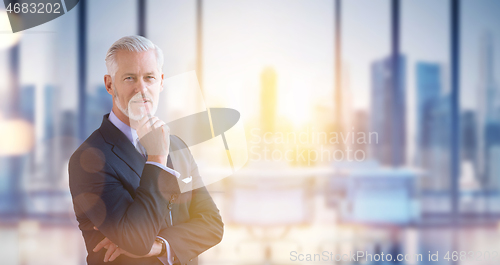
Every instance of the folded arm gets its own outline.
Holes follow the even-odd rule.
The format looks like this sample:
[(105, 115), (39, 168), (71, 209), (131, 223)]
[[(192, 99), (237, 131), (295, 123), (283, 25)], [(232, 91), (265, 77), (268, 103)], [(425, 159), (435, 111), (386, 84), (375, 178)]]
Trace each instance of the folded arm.
[[(203, 252), (219, 243), (222, 239), (224, 226), (218, 209), (206, 188), (202, 184), (201, 187), (192, 191), (192, 199), (189, 208), (189, 213), (190, 217), (187, 222), (178, 224), (164, 228), (159, 232), (159, 236), (166, 239), (179, 261), (183, 264), (196, 257)], [(191, 175), (193, 178), (193, 182), (202, 182), (201, 178), (196, 164), (191, 154), (189, 154), (191, 165)]]
[(119, 179), (118, 175), (112, 167), (97, 155), (93, 157), (94, 161), (87, 159), (86, 163), (82, 168), (80, 154), (76, 153), (71, 159), (69, 167), (70, 179), (70, 187), (76, 209), (80, 210), (98, 229), (106, 237), (121, 248), (135, 255), (142, 256), (149, 253), (168, 213), (168, 200), (172, 195), (180, 193), (176, 177), (153, 165), (146, 164), (142, 173), (139, 186), (136, 190), (135, 197), (132, 197), (130, 193)]

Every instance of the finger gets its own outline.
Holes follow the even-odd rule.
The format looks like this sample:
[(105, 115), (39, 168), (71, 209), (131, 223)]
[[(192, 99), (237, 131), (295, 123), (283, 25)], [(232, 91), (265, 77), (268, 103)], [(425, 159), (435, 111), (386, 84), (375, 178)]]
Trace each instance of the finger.
[[(137, 130), (138, 135), (140, 139), (150, 132), (159, 125), (163, 123), (162, 122), (160, 119), (157, 118), (149, 120), (154, 122), (153, 125), (150, 124), (148, 123), (144, 125), (144, 126)], [(156, 125), (154, 125), (154, 124), (158, 124)]]
[(110, 243), (111, 242), (108, 238), (104, 238), (101, 242), (96, 245), (96, 247), (92, 250), (95, 252), (99, 251), (102, 248), (106, 245)]
[(154, 116), (155, 117), (152, 117), (146, 121), (147, 122), (143, 125), (147, 127), (146, 128), (150, 129), (153, 125), (155, 123), (160, 120), (158, 117)]
[(114, 243), (110, 241), (110, 242), (102, 247), (102, 248), (106, 249), (110, 248), (108, 247), (110, 246)]
[[(159, 118), (155, 117), (151, 119), (150, 119), (148, 124), (147, 126), (148, 130), (153, 130), (151, 129), (157, 128), (158, 125), (162, 123), (162, 122)], [(155, 125), (156, 123), (156, 127)]]
[(170, 129), (168, 125), (164, 124), (160, 127), (162, 127), (162, 132), (165, 134), (170, 134)]
[(163, 125), (165, 126), (162, 126), (163, 135), (164, 135), (166, 141), (168, 140), (167, 144), (169, 143), (170, 137), (170, 129), (167, 125)]
[(105, 254), (104, 258), (104, 262), (108, 262), (110, 257), (115, 251), (118, 247), (117, 245), (113, 244), (108, 248), (108, 249)]
[(117, 248), (110, 257), (109, 260), (110, 262), (115, 260), (116, 258), (122, 254), (122, 249), (118, 248)]
[(139, 136), (143, 136), (147, 134), (148, 133), (153, 130), (154, 124), (160, 119), (156, 117), (154, 117), (145, 122), (147, 123), (145, 123), (142, 127), (140, 127), (138, 131), (137, 130)]
[(150, 118), (146, 116), (143, 120), (141, 120), (139, 124), (139, 128), (143, 128), (148, 129), (151, 127), (151, 124), (154, 124), (159, 118), (155, 116), (151, 117)]
[(156, 129), (164, 125), (165, 125), (165, 121), (164, 123), (163, 121), (158, 119), (153, 125), (153, 128)]
[(138, 128), (139, 128), (146, 123), (149, 118), (146, 114), (143, 118), (137, 121)]
[(165, 140), (169, 140), (170, 133), (170, 129), (168, 125), (167, 126), (166, 124), (162, 126), (162, 131), (165, 138)]
[(135, 127), (136, 125), (137, 130), (142, 129), (145, 124), (147, 124), (147, 123), (150, 118), (151, 117), (145, 116), (143, 118), (135, 122)]
[(95, 248), (92, 250), (95, 252), (99, 251), (99, 250), (105, 246), (106, 246), (112, 241), (108, 240), (110, 239), (104, 238), (101, 242), (97, 244)]

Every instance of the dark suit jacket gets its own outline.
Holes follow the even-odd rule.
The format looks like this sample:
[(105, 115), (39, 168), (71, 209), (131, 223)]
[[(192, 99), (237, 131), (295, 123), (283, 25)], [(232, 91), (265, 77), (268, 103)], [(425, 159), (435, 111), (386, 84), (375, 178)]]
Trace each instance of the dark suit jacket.
[[(76, 216), (86, 244), (88, 264), (110, 264), (103, 263), (105, 248), (94, 254), (92, 250), (105, 236), (122, 249), (136, 255), (146, 255), (150, 250), (157, 235), (167, 240), (175, 255), (177, 263), (186, 264), (196, 264), (198, 255), (221, 241), (223, 233), (223, 224), (217, 208), (207, 190), (202, 186), (196, 163), (184, 142), (176, 136), (171, 136), (170, 147), (179, 151), (170, 152), (169, 159), (175, 170), (182, 174), (180, 179), (192, 176), (192, 181), (186, 184), (167, 172), (154, 165), (145, 164), (146, 160), (135, 148), (126, 136), (108, 120), (109, 114), (104, 116), (102, 124), (71, 156), (69, 164), (69, 184)], [(156, 257), (135, 259), (121, 254), (112, 264), (162, 264)], [(185, 185), (201, 187), (181, 194), (181, 189), (185, 190)], [(170, 225), (170, 210), (173, 218)], [(94, 226), (98, 227), (99, 231), (93, 230)]]

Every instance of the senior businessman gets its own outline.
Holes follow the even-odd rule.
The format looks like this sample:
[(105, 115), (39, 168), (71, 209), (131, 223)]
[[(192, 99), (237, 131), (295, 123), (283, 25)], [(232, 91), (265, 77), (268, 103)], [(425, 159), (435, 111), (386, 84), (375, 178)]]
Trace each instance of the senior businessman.
[(163, 88), (163, 55), (161, 50), (148, 39), (138, 36), (128, 36), (118, 40), (108, 50), (105, 60), (108, 74), (104, 76), (105, 87), (113, 99), (113, 107), (109, 114), (104, 115), (101, 126), (89, 136), (71, 157), (69, 164), (69, 182), (76, 217), (86, 245), (88, 264), (169, 264), (197, 264), (198, 255), (221, 241), (223, 233), (223, 225), (219, 211), (205, 187), (182, 193), (178, 185), (191, 184), (197, 188), (202, 181), (195, 162), (188, 148), (180, 138), (171, 135), (168, 126), (154, 115), (159, 103), (159, 95)]

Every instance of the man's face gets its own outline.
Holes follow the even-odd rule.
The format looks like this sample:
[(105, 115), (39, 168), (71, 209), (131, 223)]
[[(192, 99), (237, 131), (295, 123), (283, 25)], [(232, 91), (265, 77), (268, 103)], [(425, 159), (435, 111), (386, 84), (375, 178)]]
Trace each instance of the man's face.
[(163, 89), (163, 74), (159, 71), (156, 60), (155, 51), (151, 50), (144, 52), (134, 52), (126, 50), (119, 50), (116, 54), (115, 58), (117, 66), (117, 71), (113, 79), (108, 75), (105, 76), (105, 81), (108, 91), (113, 97), (113, 104), (126, 116), (130, 119), (136, 121), (141, 119), (146, 116), (148, 112), (153, 116), (156, 111), (158, 106), (159, 94)]

